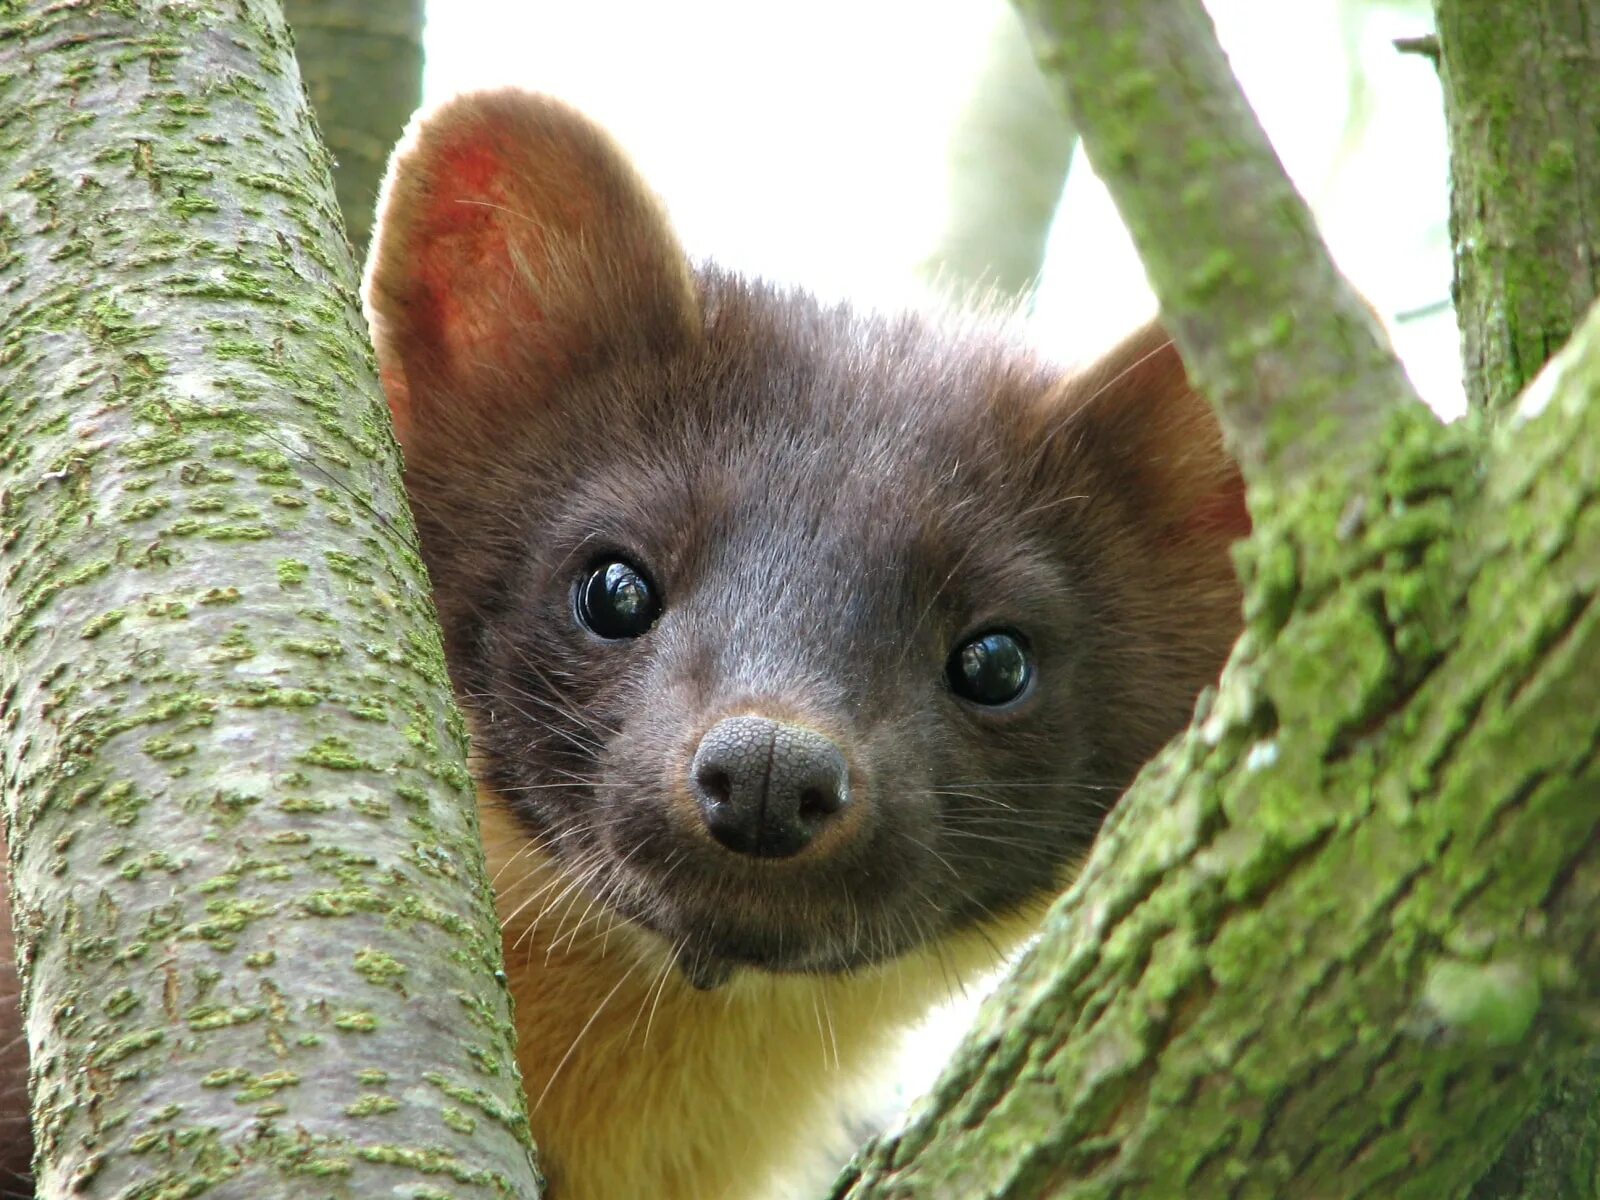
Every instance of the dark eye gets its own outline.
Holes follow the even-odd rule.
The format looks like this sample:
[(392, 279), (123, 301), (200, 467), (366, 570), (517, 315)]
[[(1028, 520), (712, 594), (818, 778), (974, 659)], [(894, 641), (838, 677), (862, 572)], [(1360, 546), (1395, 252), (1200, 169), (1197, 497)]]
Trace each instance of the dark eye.
[(1025, 692), (1031, 680), (1033, 668), (1025, 645), (1018, 634), (1002, 630), (978, 634), (955, 648), (946, 665), (946, 676), (952, 691), (970, 702), (986, 706), (1001, 706), (1016, 700)]
[(598, 636), (610, 640), (638, 638), (652, 626), (660, 612), (660, 601), (652, 587), (639, 570), (626, 561), (612, 560), (595, 565), (579, 582), (575, 598), (576, 613), (581, 623)]

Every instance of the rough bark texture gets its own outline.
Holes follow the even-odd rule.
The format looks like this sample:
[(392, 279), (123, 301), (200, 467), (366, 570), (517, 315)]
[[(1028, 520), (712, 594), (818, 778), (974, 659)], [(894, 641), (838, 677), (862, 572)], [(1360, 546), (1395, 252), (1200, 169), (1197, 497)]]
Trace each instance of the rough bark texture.
[(1600, 1193), (1600, 1159), (1596, 1156), (1600, 1133), (1600, 1064), (1591, 1050), (1580, 1064), (1547, 1089), (1535, 1114), (1517, 1130), (1496, 1162), (1474, 1187), (1469, 1200), (1590, 1200)]
[(1200, 0), (1018, 0), (1041, 63), (1060, 89), (1098, 173), (1104, 179), (1139, 250), (1168, 326), (1196, 380), (1210, 396), (1247, 478), (1255, 486), (1298, 482), (1313, 467), (1363, 471), (1379, 456), (1379, 431), (1396, 405), (1421, 407), (1374, 316), (1334, 267), (1321, 245), (1309, 208), (1293, 188), (1231, 75)]
[(1435, 0), (1440, 68), (1452, 149), (1452, 234), (1455, 250), (1454, 296), (1461, 324), (1467, 396), (1474, 406), (1495, 410), (1509, 403), (1565, 341), (1600, 288), (1600, 6), (1593, 0)]
[[(835, 1190), (847, 1197), (1457, 1197), (1467, 1193), (1593, 1033), (1600, 964), (1600, 718), (1593, 687), (1600, 667), (1600, 311), (1515, 415), (1498, 430), (1473, 421), (1444, 429), (1407, 402), (1353, 421), (1338, 405), (1374, 363), (1364, 343), (1342, 371), (1336, 342), (1297, 365), (1266, 359), (1263, 371), (1329, 374), (1327, 434), (1367, 440), (1338, 457), (1368, 469), (1308, 472), (1300, 485), (1252, 489), (1257, 530), (1239, 556), (1247, 586), (1247, 630), (1219, 689), (1186, 735), (1150, 766), (1113, 814), (1080, 880), (1052, 913), (1041, 942), (989, 1005), (943, 1079), (895, 1133), (866, 1149)], [(1139, 114), (1157, 144), (1185, 123), (1153, 101), (1168, 73), (1187, 78), (1187, 4), (1058, 4), (1062, 70), (1096, 78), (1102, 96), (1075, 107), (1086, 146), (1135, 228), (1165, 306), (1182, 307), (1195, 293), (1181, 266), (1227, 233), (1222, 222), (1186, 225), (1196, 201), (1115, 132), (1108, 155), (1101, 116), (1121, 106)], [(1273, 295), (1307, 299), (1284, 275), (1303, 274), (1300, 259), (1248, 238), (1229, 257)], [(1201, 171), (1228, 128), (1202, 137)], [(1256, 314), (1240, 300), (1233, 319), (1247, 327)], [(1104, 58), (1118, 60), (1122, 74), (1096, 75)]]
[[(1436, 0), (1436, 62), (1440, 65), (1451, 142), (1455, 291), (1469, 399), (1478, 408), (1501, 412), (1576, 327), (1600, 286), (1600, 5), (1591, 0)], [(1474, 1200), (1575, 1200), (1600, 1194), (1600, 1057), (1591, 1054), (1547, 1094), (1542, 1111), (1515, 1134), (1504, 1155), (1473, 1192)]]
[(922, 267), (925, 274), (959, 297), (995, 295), (1010, 303), (1031, 296), (1041, 270), (1053, 219), (1078, 139), (1061, 104), (1041, 74), (1023, 29), (1013, 12), (1001, 8), (975, 86), (950, 137), (946, 158), (948, 215), (937, 250)]
[(491, 899), (483, 875), (463, 742), (353, 285), (355, 274), (279, 11), (269, 0), (55, 4), (0, 2), (0, 738), (0, 753), (44, 1195), (129, 1196), (536, 1195)]
[(348, 236), (359, 257), (366, 252), (376, 208), (377, 194), (388, 155), (421, 99), (424, 0), (285, 0), (284, 10), (295, 36), (296, 56), (324, 138), (336, 161), (332, 173)]

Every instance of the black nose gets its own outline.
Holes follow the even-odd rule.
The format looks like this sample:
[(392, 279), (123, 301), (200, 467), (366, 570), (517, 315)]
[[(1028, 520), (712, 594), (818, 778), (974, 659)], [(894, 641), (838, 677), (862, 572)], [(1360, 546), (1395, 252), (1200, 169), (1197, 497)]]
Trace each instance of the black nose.
[(832, 740), (813, 730), (756, 716), (724, 718), (705, 734), (690, 764), (691, 785), (710, 834), (732, 851), (759, 857), (787, 857), (798, 853), (849, 802), (848, 767), (842, 752)]

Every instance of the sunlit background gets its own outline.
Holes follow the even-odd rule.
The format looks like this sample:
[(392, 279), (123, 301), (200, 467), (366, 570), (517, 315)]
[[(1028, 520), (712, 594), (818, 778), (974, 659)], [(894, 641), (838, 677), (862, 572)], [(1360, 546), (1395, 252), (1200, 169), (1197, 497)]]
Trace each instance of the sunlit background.
[[(426, 100), (432, 103), (462, 89), (514, 82), (564, 96), (605, 124), (620, 138), (666, 201), (691, 254), (858, 303), (889, 307), (923, 299), (931, 288), (925, 264), (936, 257), (950, 218), (951, 135), (983, 83), (992, 86), (996, 43), (1016, 36), (1015, 16), (1001, 0), (814, 0), (798, 6), (714, 0), (531, 3), (526, 0), (433, 0), (428, 9)], [(1463, 405), (1449, 292), (1445, 140), (1438, 85), (1427, 59), (1395, 50), (1392, 39), (1426, 33), (1432, 25), (1427, 0), (1215, 0), (1209, 5), (1230, 58), (1290, 173), (1313, 206), (1338, 261), (1383, 316), (1420, 390), (1439, 410), (1454, 415)], [(1073, 162), (1055, 219), (1032, 315), (1039, 340), (1069, 361), (1093, 355), (1155, 310), (1143, 274), (1104, 190), (1080, 156)]]
[[(971, 167), (952, 137), (983, 88), (1028, 83), (1005, 72), (1030, 72), (1012, 13), (1000, 0), (814, 0), (794, 6), (727, 0), (530, 3), (525, 0), (433, 0), (428, 13), (425, 99), (432, 104), (459, 90), (513, 82), (563, 96), (611, 128), (664, 198), (691, 255), (876, 307), (926, 303), (941, 287), (929, 269), (950, 231), (952, 174)], [(1428, 0), (1215, 0), (1209, 5), (1235, 70), (1342, 267), (1383, 317), (1420, 391), (1444, 415), (1463, 410), (1457, 337), (1449, 302), (1446, 148), (1438, 85), (1431, 62), (1392, 44), (1432, 30)], [(1091, 357), (1156, 309), (1137, 259), (1104, 190), (1080, 154), (1073, 162), (1053, 223), (1030, 318), (1037, 340), (1068, 361)], [(911, 1042), (898, 1076), (902, 1095), (929, 1083), (969, 1016), (957, 1003)]]

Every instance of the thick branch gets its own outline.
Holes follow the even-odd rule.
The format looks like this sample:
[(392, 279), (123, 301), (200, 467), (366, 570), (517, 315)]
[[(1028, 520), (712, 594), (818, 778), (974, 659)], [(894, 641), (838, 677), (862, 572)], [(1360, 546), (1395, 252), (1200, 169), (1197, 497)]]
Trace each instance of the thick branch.
[(500, 942), (478, 838), (461, 721), (450, 699), (438, 634), (328, 178), (276, 0), (0, 5), (0, 754), (44, 1196), (345, 1195), (537, 1194), (500, 963)]
[(1455, 297), (1461, 328), (1467, 393), (1472, 404), (1493, 410), (1508, 405), (1566, 340), (1600, 289), (1600, 7), (1592, 0), (1435, 0), (1442, 79), (1451, 144), (1452, 191), (1451, 220), (1455, 254)]
[[(1451, 146), (1455, 294), (1469, 400), (1478, 408), (1501, 412), (1563, 343), (1596, 295), (1600, 257), (1600, 7), (1592, 0), (1435, 0), (1434, 59), (1441, 69)], [(1592, 1054), (1547, 1095), (1544, 1109), (1514, 1137), (1506, 1155), (1475, 1188), (1474, 1200), (1572, 1200), (1595, 1195), (1600, 1157), (1600, 1058)]]
[(1200, 0), (1018, 0), (1047, 73), (1058, 80), (1095, 168), (1105, 181), (1140, 251), (1168, 324), (1195, 377), (1217, 406), (1226, 433), (1252, 484), (1295, 482), (1316, 466), (1359, 471), (1381, 458), (1380, 432), (1395, 406), (1421, 407), (1374, 317), (1334, 267), (1315, 230), (1309, 210), (1287, 179), (1227, 66)]

